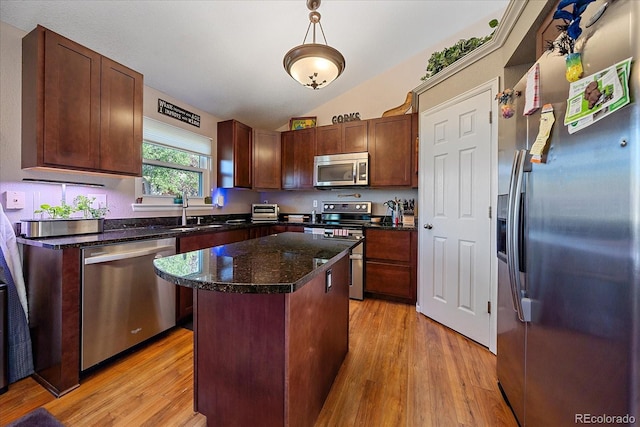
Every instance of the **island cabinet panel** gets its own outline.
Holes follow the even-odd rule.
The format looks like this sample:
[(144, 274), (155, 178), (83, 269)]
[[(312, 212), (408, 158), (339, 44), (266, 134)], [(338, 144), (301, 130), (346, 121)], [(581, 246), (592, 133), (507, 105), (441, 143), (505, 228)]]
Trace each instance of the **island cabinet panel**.
[(316, 155), (322, 155), (361, 152), (367, 152), (367, 142), (368, 138), (367, 131), (367, 121), (354, 121), (343, 123), (319, 127), (316, 130)]
[(397, 186), (410, 187), (417, 180), (412, 176), (417, 173), (414, 161), (415, 141), (417, 134), (417, 114), (409, 114), (368, 120), (368, 147), (370, 155), (370, 186), (375, 187), (390, 187)]
[(29, 303), (29, 322), (34, 360), (34, 378), (58, 398), (79, 386), (80, 362), (80, 249), (76, 248), (57, 250), (23, 245), (23, 268)]
[(412, 304), (416, 303), (417, 277), (417, 232), (413, 230), (399, 230), (365, 229), (365, 291), (368, 296), (385, 298)]
[[(246, 240), (249, 238), (249, 230), (245, 229), (232, 230), (219, 232), (211, 232), (178, 238), (177, 253), (183, 253)], [(179, 323), (189, 319), (193, 313), (193, 291), (190, 287), (176, 286), (176, 322)]]
[(223, 188), (252, 188), (253, 160), (253, 133), (250, 127), (235, 120), (229, 120), (217, 123), (217, 160), (218, 164), (217, 173), (217, 179), (218, 187)]
[(305, 129), (292, 131), (286, 131), (281, 134), (282, 142), (282, 189), (313, 189), (313, 168), (316, 138), (316, 128)]
[(281, 139), (280, 132), (261, 130), (254, 130), (253, 141), (253, 189), (268, 189), (266, 190), (280, 189), (281, 185)]
[(141, 175), (143, 75), (41, 26), (39, 26), (23, 38), (22, 101), (22, 168), (55, 168), (137, 176)]
[(196, 290), (196, 312), (194, 317), (195, 355), (195, 410), (205, 415), (209, 426), (313, 426), (348, 350), (349, 303), (348, 298), (349, 264), (348, 256), (344, 256), (331, 267), (333, 287), (326, 292), (326, 274), (324, 270), (295, 292), (283, 294), (243, 294)]

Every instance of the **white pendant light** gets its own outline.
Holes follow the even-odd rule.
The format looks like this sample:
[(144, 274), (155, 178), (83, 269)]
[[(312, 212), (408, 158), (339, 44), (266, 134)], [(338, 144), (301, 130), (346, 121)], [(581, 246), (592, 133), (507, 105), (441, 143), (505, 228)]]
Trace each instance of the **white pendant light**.
[[(344, 71), (345, 65), (345, 59), (339, 51), (327, 44), (323, 29), (320, 20), (321, 16), (316, 10), (320, 5), (321, 0), (307, 0), (307, 6), (311, 11), (309, 15), (310, 22), (302, 44), (291, 49), (285, 56), (283, 61), (284, 67), (289, 75), (304, 86), (316, 90), (326, 86), (338, 77)], [(316, 43), (316, 24), (319, 24), (325, 44), (320, 44)], [(305, 44), (310, 28), (313, 23), (313, 42)]]

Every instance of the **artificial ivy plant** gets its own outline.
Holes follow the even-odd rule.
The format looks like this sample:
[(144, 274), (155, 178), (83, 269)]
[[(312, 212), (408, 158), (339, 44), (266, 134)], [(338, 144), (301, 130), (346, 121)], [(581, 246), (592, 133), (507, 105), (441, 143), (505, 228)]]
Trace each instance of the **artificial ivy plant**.
[(434, 52), (429, 59), (425, 75), (420, 79), (423, 81), (427, 80), (431, 77), (457, 60), (463, 57), (488, 41), (492, 38), (499, 23), (497, 19), (493, 19), (489, 23), (490, 28), (494, 28), (494, 31), (490, 34), (484, 37), (473, 37), (469, 39), (462, 39), (460, 40), (452, 46), (444, 49), (444, 50)]

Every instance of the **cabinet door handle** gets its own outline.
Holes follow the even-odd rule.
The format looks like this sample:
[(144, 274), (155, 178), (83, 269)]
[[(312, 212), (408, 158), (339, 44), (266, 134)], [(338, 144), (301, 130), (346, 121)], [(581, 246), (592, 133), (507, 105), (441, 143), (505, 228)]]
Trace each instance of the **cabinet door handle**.
[(429, 229), (429, 230), (433, 228), (433, 225), (431, 224), (425, 224), (424, 227), (425, 229)]

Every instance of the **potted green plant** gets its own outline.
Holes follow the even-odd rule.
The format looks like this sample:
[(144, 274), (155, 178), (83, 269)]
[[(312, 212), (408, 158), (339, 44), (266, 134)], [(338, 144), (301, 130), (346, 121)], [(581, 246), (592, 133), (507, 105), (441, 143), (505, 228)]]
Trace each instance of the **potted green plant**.
[[(40, 219), (26, 220), (21, 220), (21, 232), (24, 236), (34, 238), (58, 236), (94, 233), (99, 233), (103, 231), (104, 223), (104, 217), (108, 211), (107, 206), (95, 208), (92, 205), (96, 198), (80, 195), (73, 199), (73, 205), (66, 204), (64, 201), (59, 205), (55, 206), (48, 204), (42, 204), (33, 213), (42, 215)], [(83, 218), (72, 218), (71, 215), (81, 211)]]
[(96, 219), (103, 218), (109, 210), (106, 206), (102, 207), (94, 208), (93, 204), (96, 200), (94, 196), (90, 198), (83, 195), (79, 195), (75, 197), (73, 202), (75, 211), (78, 212), (82, 212), (85, 219), (89, 219), (91, 218)]

